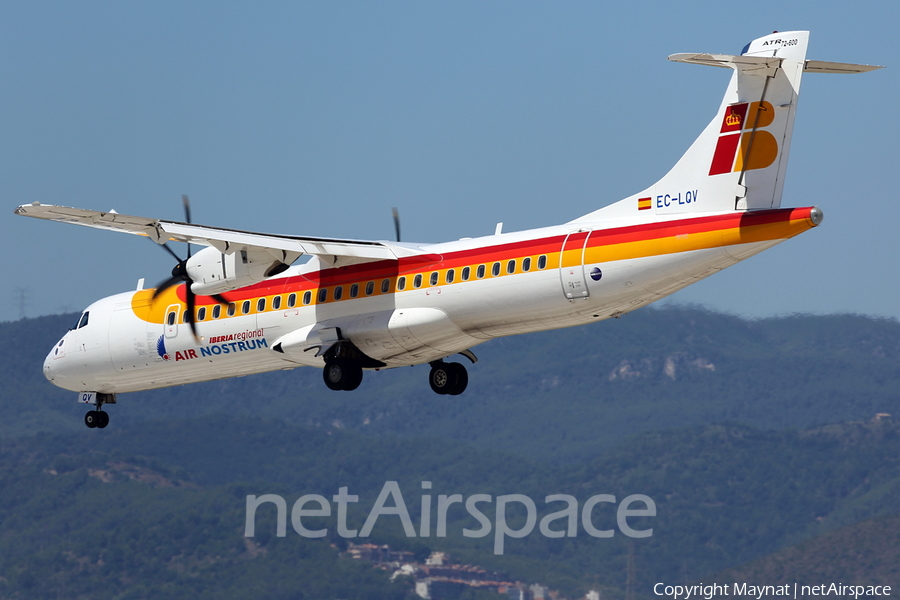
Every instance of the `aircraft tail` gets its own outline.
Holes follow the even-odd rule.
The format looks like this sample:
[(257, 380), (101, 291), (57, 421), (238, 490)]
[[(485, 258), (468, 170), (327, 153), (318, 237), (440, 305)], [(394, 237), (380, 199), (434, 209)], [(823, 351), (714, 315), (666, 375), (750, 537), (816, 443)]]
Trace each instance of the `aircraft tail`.
[(676, 54), (669, 57), (671, 61), (730, 68), (734, 71), (717, 114), (678, 162), (662, 179), (642, 192), (580, 218), (576, 222), (605, 218), (645, 216), (650, 220), (666, 215), (779, 208), (781, 200), (801, 79), (804, 72), (845, 73), (865, 72), (879, 67), (806, 61), (809, 32), (795, 31), (771, 34), (753, 41), (745, 47), (741, 55), (701, 54)]

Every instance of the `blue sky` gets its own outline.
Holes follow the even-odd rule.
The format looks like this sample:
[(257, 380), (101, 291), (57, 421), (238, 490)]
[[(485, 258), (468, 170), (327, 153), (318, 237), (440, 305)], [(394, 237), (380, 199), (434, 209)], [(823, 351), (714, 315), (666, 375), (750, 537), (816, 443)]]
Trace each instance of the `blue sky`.
[(799, 312), (847, 312), (900, 317), (900, 257), (896, 233), (900, 215), (895, 190), (899, 53), (895, 40), (900, 5), (886, 2), (760, 2), (752, 3), (556, 3), (500, 2), (444, 3), (4, 2), (0, 33), (0, 189), (7, 208), (0, 220), (7, 255), (2, 264), (2, 320), (19, 318), (19, 290), (23, 290), (27, 316), (79, 310), (99, 297), (133, 288), (140, 277), (152, 285), (168, 277), (173, 260), (146, 239), (12, 216), (14, 206), (35, 201), (181, 220), (181, 193), (190, 194), (195, 222), (257, 231), (371, 239), (392, 238), (391, 206), (400, 207), (405, 241), (438, 241), (489, 234), (500, 220), (508, 231), (562, 223), (641, 190), (667, 172), (715, 113), (730, 74), (725, 70), (670, 63), (664, 57), (675, 52), (739, 53), (746, 42), (775, 30), (810, 29), (810, 59), (888, 65), (888, 69), (856, 76), (807, 75), (804, 79), (783, 202), (783, 206), (819, 205), (826, 215), (822, 226), (674, 295), (668, 302), (691, 302), (750, 317)]

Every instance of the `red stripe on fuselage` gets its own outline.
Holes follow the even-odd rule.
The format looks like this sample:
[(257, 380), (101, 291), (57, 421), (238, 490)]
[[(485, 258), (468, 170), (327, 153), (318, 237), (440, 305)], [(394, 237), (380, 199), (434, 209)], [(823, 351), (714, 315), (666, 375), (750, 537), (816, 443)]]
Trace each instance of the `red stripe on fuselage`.
[[(262, 282), (222, 294), (231, 302), (290, 292), (299, 292), (330, 286), (375, 281), (377, 289), (382, 279), (430, 271), (484, 264), (528, 256), (549, 255), (559, 253), (565, 234), (457, 251), (441, 255), (429, 254), (392, 260), (383, 260), (344, 267), (322, 270), (295, 276)], [(806, 218), (810, 215), (811, 207), (802, 208), (762, 210), (658, 222), (616, 228), (592, 230), (588, 243), (589, 248), (633, 242), (637, 242), (689, 234), (736, 228), (751, 227)], [(216, 304), (212, 298), (200, 295), (197, 299), (197, 306)], [(178, 298), (185, 302), (184, 284), (177, 288)]]

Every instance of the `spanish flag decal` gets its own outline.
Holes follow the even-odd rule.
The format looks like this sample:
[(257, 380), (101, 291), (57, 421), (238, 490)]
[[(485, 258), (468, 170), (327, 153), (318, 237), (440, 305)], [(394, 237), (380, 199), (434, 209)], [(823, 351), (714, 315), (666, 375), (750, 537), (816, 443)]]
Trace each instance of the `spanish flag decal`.
[(645, 198), (638, 198), (638, 210), (647, 210), (651, 208), (651, 200), (650, 196)]

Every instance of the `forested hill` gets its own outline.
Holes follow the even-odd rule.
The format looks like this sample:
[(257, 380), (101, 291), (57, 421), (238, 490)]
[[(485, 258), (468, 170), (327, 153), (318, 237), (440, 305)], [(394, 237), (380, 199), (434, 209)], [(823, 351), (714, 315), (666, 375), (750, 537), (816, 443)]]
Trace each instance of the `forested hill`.
[[(876, 413), (900, 413), (900, 325), (896, 321), (849, 315), (783, 317), (751, 321), (694, 308), (649, 309), (588, 326), (498, 339), (474, 348), (481, 361), (470, 367), (470, 388), (459, 397), (436, 396), (427, 386), (427, 366), (367, 373), (361, 388), (351, 393), (338, 393), (325, 389), (318, 369), (307, 368), (120, 396), (119, 404), (110, 408), (113, 427), (155, 419), (184, 418), (214, 413), (268, 415), (312, 427), (337, 427), (379, 435), (426, 436), (509, 452), (544, 461), (587, 460), (635, 433), (731, 421), (766, 429), (807, 428), (837, 422), (872, 419)], [(84, 410), (71, 393), (54, 388), (40, 375), (43, 358), (74, 318), (74, 314), (0, 323), (0, 366), (5, 384), (0, 400), (8, 417), (0, 425), (0, 435), (7, 437), (41, 431), (78, 430)]]
[[(448, 513), (448, 538), (407, 538), (393, 518), (373, 530), (371, 541), (414, 551), (426, 546), (524, 581), (546, 583), (572, 597), (598, 585), (608, 598), (622, 598), (633, 563), (637, 597), (652, 597), (652, 583), (698, 581), (721, 573), (754, 575), (788, 564), (795, 579), (817, 576), (816, 566), (830, 559), (832, 571), (875, 581), (890, 580), (900, 559), (895, 519), (900, 503), (900, 324), (857, 316), (799, 316), (751, 321), (691, 308), (642, 311), (592, 326), (496, 340), (478, 347), (469, 390), (459, 397), (435, 396), (426, 385), (427, 367), (369, 373), (356, 393), (335, 393), (324, 388), (319, 370), (309, 368), (121, 396), (106, 430), (89, 430), (81, 423), (85, 407), (44, 380), (40, 364), (75, 316), (48, 317), (0, 324), (3, 385), (0, 397), (7, 418), (0, 425), (0, 596), (12, 598), (240, 598), (408, 598), (412, 586), (336, 557), (343, 539), (307, 540), (293, 533), (275, 538), (270, 517), (261, 517), (257, 539), (242, 537), (246, 495), (282, 494), (289, 503), (305, 493), (330, 497), (345, 485), (369, 508), (386, 481), (398, 480), (417, 524), (423, 480), (433, 483), (432, 494), (526, 494), (546, 515), (545, 496), (567, 493), (582, 501), (594, 494), (645, 494), (656, 502), (657, 516), (637, 523), (655, 530), (647, 539), (577, 537), (553, 539), (537, 534), (506, 541), (506, 554), (495, 556), (491, 538), (466, 538), (459, 532), (477, 525), (463, 510)], [(861, 550), (837, 555), (822, 551), (836, 541)], [(351, 527), (359, 527), (366, 515), (355, 507), (350, 514)], [(864, 559), (870, 547), (889, 557), (877, 563)]]
[[(350, 505), (348, 527), (359, 530), (386, 481), (398, 481), (418, 533), (423, 480), (432, 483), (430, 494), (523, 494), (534, 499), (541, 517), (560, 507), (545, 504), (547, 494), (573, 494), (581, 504), (594, 494), (646, 494), (656, 502), (657, 515), (629, 520), (636, 529), (654, 529), (648, 539), (590, 537), (579, 524), (576, 537), (550, 539), (536, 531), (522, 539), (507, 538), (504, 555), (494, 555), (494, 537), (466, 538), (460, 533), (479, 524), (458, 505), (448, 512), (447, 537), (406, 537), (396, 517), (382, 517), (367, 541), (417, 552), (422, 547), (449, 552), (456, 560), (508, 574), (514, 580), (547, 584), (572, 599), (599, 585), (607, 598), (624, 598), (630, 557), (634, 566), (637, 597), (651, 598), (654, 582), (706, 581), (720, 571), (760, 559), (737, 573), (769, 573), (765, 556), (783, 549), (794, 580), (816, 583), (817, 553), (833, 539), (853, 544), (842, 552), (823, 553), (836, 561), (829, 572), (854, 574), (859, 580), (890, 581), (900, 560), (897, 528), (863, 527), (862, 538), (845, 535), (841, 525), (897, 512), (900, 501), (900, 425), (887, 420), (831, 426), (804, 432), (773, 432), (738, 426), (708, 426), (638, 435), (587, 463), (561, 467), (433, 439), (375, 437), (329, 428), (313, 429), (266, 418), (211, 416), (98, 430), (22, 437), (0, 443), (0, 596), (7, 598), (360, 598), (408, 598), (412, 587), (337, 557), (337, 550), (348, 541), (336, 535), (334, 518), (306, 525), (329, 528), (323, 540), (303, 539), (289, 525), (286, 537), (276, 537), (273, 509), (261, 509), (253, 539), (244, 537), (246, 495), (280, 494), (290, 506), (303, 494), (319, 494), (329, 499), (344, 485), (360, 502)], [(615, 509), (598, 507), (593, 518), (597, 525), (616, 527)], [(866, 550), (878, 550), (878, 560), (872, 560)]]

